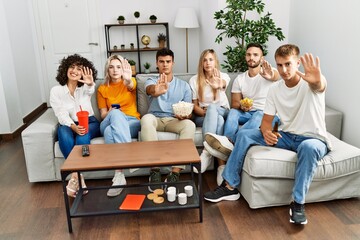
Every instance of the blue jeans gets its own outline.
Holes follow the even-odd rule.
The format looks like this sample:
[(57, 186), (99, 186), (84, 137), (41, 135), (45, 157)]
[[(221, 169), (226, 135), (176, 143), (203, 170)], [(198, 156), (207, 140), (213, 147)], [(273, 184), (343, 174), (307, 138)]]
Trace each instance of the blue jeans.
[(207, 109), (205, 117), (195, 116), (195, 117), (194, 121), (197, 127), (202, 127), (203, 140), (205, 136), (206, 132), (214, 133), (220, 135), (224, 134), (223, 133), (225, 120), (227, 118), (228, 112), (229, 110), (220, 106), (218, 106), (215, 104), (210, 104)]
[(107, 115), (100, 125), (100, 129), (101, 133), (104, 137), (106, 143), (120, 143), (131, 142), (131, 138), (138, 138), (138, 133), (140, 129), (140, 122), (137, 118), (132, 116), (128, 116), (119, 110), (111, 110)]
[[(263, 111), (261, 110), (257, 110), (246, 112), (236, 109), (230, 109), (230, 110), (225, 123), (224, 130), (224, 136), (228, 137), (232, 142), (235, 142), (236, 135), (239, 130), (251, 129), (259, 129), (260, 126), (262, 121), (263, 115)], [(275, 115), (273, 122), (273, 124), (276, 122), (280, 122), (279, 118)], [(242, 125), (240, 129), (239, 129), (239, 125)]]
[[(83, 145), (90, 144), (90, 140), (96, 137), (100, 137), (100, 130), (99, 128), (100, 124), (98, 120), (93, 116), (89, 116), (89, 130), (87, 134), (83, 135), (82, 136), (75, 133), (70, 127), (63, 125), (59, 125), (58, 130), (58, 138), (59, 144), (61, 151), (66, 159), (75, 145)], [(76, 125), (79, 122), (75, 122)]]
[(232, 108), (229, 112), (224, 128), (224, 136), (228, 137), (231, 141), (235, 142), (235, 138), (237, 133), (239, 129), (239, 125), (242, 125), (241, 129), (257, 129), (260, 127), (263, 115), (263, 111), (259, 110), (252, 111), (246, 112), (236, 109)]
[[(295, 169), (295, 179), (291, 197), (298, 203), (303, 204), (305, 203), (305, 198), (316, 170), (318, 160), (322, 159), (327, 154), (328, 149), (325, 143), (319, 139), (297, 135), (285, 132), (279, 131), (282, 137), (278, 139), (278, 143), (274, 147), (280, 148), (293, 151), (297, 153), (297, 158), (298, 158)], [(260, 130), (258, 129), (246, 129), (237, 134), (234, 148), (230, 156), (227, 161), (224, 171), (222, 175), (231, 187), (237, 187), (241, 182), (240, 178), (243, 165), (246, 154), (250, 147), (256, 145), (267, 146)]]

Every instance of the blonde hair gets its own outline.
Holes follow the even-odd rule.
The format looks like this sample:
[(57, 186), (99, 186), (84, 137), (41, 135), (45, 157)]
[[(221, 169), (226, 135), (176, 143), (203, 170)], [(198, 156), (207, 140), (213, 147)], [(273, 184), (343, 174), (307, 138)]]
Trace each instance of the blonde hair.
[[(211, 53), (213, 55), (215, 62), (215, 69), (219, 70), (219, 61), (217, 55), (213, 49), (205, 49), (201, 54), (199, 59), (198, 68), (197, 80), (198, 90), (199, 101), (202, 102), (203, 100), (204, 95), (204, 91), (206, 84), (206, 77), (205, 72), (203, 67), (203, 63), (205, 56), (209, 53)], [(213, 96), (214, 100), (216, 100), (217, 94), (217, 90), (213, 89)]]
[(121, 60), (125, 59), (121, 56), (119, 55), (111, 55), (107, 60), (105, 65), (105, 69), (104, 76), (105, 80), (104, 84), (106, 85), (110, 85), (109, 84), (111, 80), (111, 77), (110, 77), (108, 72), (110, 64), (112, 60), (119, 60), (121, 64)]

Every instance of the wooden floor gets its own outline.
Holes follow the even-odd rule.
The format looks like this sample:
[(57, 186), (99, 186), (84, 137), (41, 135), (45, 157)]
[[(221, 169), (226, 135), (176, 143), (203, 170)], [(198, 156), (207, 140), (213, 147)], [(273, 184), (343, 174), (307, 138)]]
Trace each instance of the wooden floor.
[[(61, 182), (37, 183), (28, 183), (25, 163), (21, 140), (18, 138), (9, 142), (2, 142), (0, 148), (0, 239), (140, 239), (278, 239), (360, 239), (360, 198), (308, 204), (306, 208), (309, 223), (305, 226), (296, 226), (289, 223), (288, 206), (258, 209), (256, 210), (250, 209), (244, 199), (232, 202), (223, 202), (216, 204), (204, 202), (204, 223), (199, 223), (198, 210), (171, 211), (163, 212), (80, 218), (73, 219), (73, 234), (68, 233)], [(209, 171), (204, 174), (203, 187), (205, 191), (215, 188), (215, 171)], [(88, 185), (111, 184), (111, 179), (86, 181)], [(147, 180), (143, 178), (127, 178), (128, 182)], [(187, 178), (186, 174), (181, 176)]]

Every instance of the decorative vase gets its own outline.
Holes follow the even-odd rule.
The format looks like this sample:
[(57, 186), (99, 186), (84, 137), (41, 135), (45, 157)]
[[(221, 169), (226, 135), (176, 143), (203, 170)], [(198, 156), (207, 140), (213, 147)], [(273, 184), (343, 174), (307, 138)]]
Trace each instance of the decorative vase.
[(162, 48), (160, 49), (165, 48), (165, 40), (160, 40), (159, 43), (159, 48)]
[(137, 75), (136, 74), (136, 66), (135, 65), (131, 65), (132, 75), (133, 76)]

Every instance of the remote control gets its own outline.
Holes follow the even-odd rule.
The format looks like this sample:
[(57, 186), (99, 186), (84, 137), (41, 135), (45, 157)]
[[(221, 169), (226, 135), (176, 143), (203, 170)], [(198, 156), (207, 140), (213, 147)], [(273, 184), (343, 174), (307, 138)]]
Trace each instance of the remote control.
[(83, 145), (82, 148), (82, 155), (83, 157), (88, 156), (90, 155), (89, 146), (87, 145)]

